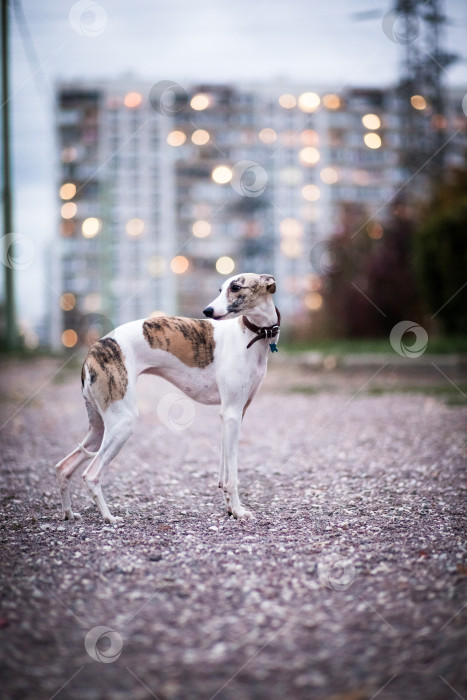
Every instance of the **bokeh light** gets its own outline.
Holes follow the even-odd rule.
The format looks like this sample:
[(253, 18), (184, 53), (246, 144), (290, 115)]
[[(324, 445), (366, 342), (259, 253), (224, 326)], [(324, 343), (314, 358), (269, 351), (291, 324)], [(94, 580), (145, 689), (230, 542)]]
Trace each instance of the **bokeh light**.
[(319, 310), (323, 303), (323, 299), (320, 293), (315, 291), (311, 291), (305, 295), (304, 300), (305, 306), (309, 309), (313, 311)]
[(285, 218), (280, 222), (279, 227), (280, 233), (284, 236), (297, 237), (301, 237), (303, 234), (303, 226), (299, 220), (292, 218)]
[(418, 94), (414, 95), (410, 98), (411, 104), (413, 108), (418, 110), (422, 110), (426, 109), (427, 105), (427, 103), (424, 97)]
[(82, 223), (82, 235), (86, 238), (93, 238), (98, 234), (101, 229), (101, 222), (98, 218), (94, 217), (90, 217), (85, 219)]
[(323, 97), (323, 103), (326, 108), (332, 110), (338, 109), (341, 105), (341, 101), (338, 95), (334, 94), (328, 94), (324, 96)]
[(184, 256), (179, 255), (174, 257), (171, 261), (170, 266), (172, 271), (177, 274), (182, 274), (187, 271), (189, 267), (189, 263), (188, 259)]
[(299, 157), (302, 162), (307, 165), (315, 165), (320, 159), (320, 155), (319, 150), (312, 146), (308, 146), (304, 148), (299, 152)]
[(275, 130), (271, 128), (263, 128), (259, 133), (259, 137), (262, 142), (266, 144), (271, 144), (277, 141), (278, 136)]
[(61, 199), (66, 200), (72, 199), (75, 195), (77, 189), (75, 183), (65, 183), (60, 187), (59, 194)]
[(375, 114), (370, 113), (366, 114), (362, 117), (362, 123), (364, 127), (370, 130), (374, 130), (379, 129), (381, 125), (381, 121), (380, 117)]
[(66, 292), (61, 295), (60, 300), (60, 308), (65, 311), (69, 311), (73, 309), (76, 303), (76, 299), (74, 294), (70, 292)]
[(190, 105), (194, 111), (201, 111), (205, 109), (209, 106), (210, 102), (209, 97), (205, 94), (200, 93), (193, 96), (190, 102)]
[(144, 231), (145, 225), (144, 221), (140, 218), (131, 218), (126, 224), (126, 231), (129, 236), (133, 237), (137, 237), (141, 235)]
[(207, 236), (211, 233), (211, 225), (208, 221), (202, 220), (198, 220), (193, 224), (192, 231), (194, 236), (199, 238), (203, 238)]
[(291, 109), (295, 107), (297, 103), (297, 100), (294, 95), (293, 95), (289, 93), (286, 93), (280, 96), (278, 101), (281, 107), (285, 109)]
[(211, 176), (214, 182), (218, 184), (225, 184), (229, 182), (232, 178), (233, 174), (231, 168), (225, 165), (219, 165), (214, 168)]
[(293, 238), (286, 238), (282, 240), (280, 245), (281, 251), (286, 257), (291, 258), (300, 258), (303, 254), (303, 246), (300, 240)]
[(303, 144), (307, 146), (316, 146), (319, 141), (319, 137), (317, 132), (311, 129), (307, 129), (302, 131), (300, 135), (300, 139)]
[(68, 203), (63, 204), (61, 208), (61, 216), (65, 219), (69, 219), (73, 218), (76, 214), (77, 210), (77, 205), (73, 202), (66, 202)]
[(142, 102), (142, 95), (137, 92), (130, 92), (125, 95), (123, 102), (127, 108), (133, 109), (139, 106)]
[(323, 169), (320, 173), (320, 177), (323, 182), (327, 184), (335, 184), (338, 180), (338, 173), (333, 167), (328, 167)]
[(318, 107), (321, 101), (319, 95), (313, 92), (305, 92), (300, 95), (298, 99), (298, 105), (301, 110), (306, 113), (311, 113), (315, 111)]
[(308, 184), (303, 187), (301, 192), (303, 197), (308, 201), (312, 202), (318, 200), (320, 196), (320, 190), (316, 185), (312, 184)]
[(67, 329), (62, 332), (61, 339), (63, 345), (68, 348), (71, 348), (75, 346), (78, 340), (77, 333), (72, 329)]
[(177, 147), (182, 145), (186, 142), (186, 137), (185, 133), (179, 130), (173, 130), (168, 134), (167, 139), (167, 143), (173, 147)]
[(364, 141), (366, 146), (371, 149), (376, 149), (380, 148), (382, 144), (381, 138), (377, 133), (369, 132), (364, 135)]
[(209, 132), (203, 129), (199, 129), (194, 131), (191, 137), (192, 142), (196, 145), (204, 145), (209, 142), (210, 137)]
[(216, 269), (219, 274), (226, 275), (231, 273), (235, 269), (235, 265), (234, 261), (231, 257), (227, 256), (222, 256), (217, 260), (216, 265)]

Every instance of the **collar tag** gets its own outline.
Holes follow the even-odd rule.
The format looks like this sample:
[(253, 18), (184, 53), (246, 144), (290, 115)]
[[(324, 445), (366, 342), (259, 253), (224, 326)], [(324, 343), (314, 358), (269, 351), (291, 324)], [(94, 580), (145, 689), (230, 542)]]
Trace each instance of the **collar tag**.
[(276, 343), (272, 342), (274, 343), (270, 343), (269, 346), (271, 350), (272, 354), (274, 352), (278, 352), (278, 347), (277, 349)]

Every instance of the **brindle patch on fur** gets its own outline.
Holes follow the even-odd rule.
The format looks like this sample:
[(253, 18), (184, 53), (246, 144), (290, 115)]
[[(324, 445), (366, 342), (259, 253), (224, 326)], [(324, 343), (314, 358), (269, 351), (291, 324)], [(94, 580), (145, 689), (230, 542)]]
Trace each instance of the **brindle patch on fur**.
[(103, 338), (95, 343), (90, 349), (83, 366), (82, 375), (82, 384), (85, 377), (84, 369), (85, 365), (89, 371), (90, 384), (94, 385), (94, 390), (98, 403), (105, 409), (113, 402), (124, 398), (128, 384), (128, 375), (124, 360), (124, 356), (117, 341), (112, 338)]
[(163, 317), (144, 321), (143, 334), (150, 347), (154, 349), (159, 349), (170, 353), (178, 358), (187, 366), (203, 368), (213, 362), (215, 342), (213, 336), (213, 326), (209, 321), (177, 317)]

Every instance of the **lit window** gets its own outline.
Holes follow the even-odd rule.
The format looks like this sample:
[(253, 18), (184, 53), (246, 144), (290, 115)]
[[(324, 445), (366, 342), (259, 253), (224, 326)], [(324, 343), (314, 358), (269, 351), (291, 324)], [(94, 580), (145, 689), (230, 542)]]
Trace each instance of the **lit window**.
[(190, 105), (194, 111), (201, 111), (205, 109), (210, 105), (210, 101), (208, 96), (200, 93), (193, 96), (190, 102)]
[(297, 100), (294, 95), (290, 94), (291, 93), (287, 93), (280, 96), (278, 101), (279, 101), (280, 106), (284, 108), (285, 109), (291, 109), (295, 107), (297, 103)]
[(211, 233), (211, 224), (207, 221), (203, 220), (199, 220), (194, 223), (192, 229), (193, 235), (199, 238), (203, 238), (207, 236)]
[(307, 184), (302, 189), (302, 196), (308, 201), (312, 202), (318, 200), (320, 196), (320, 191), (317, 186), (312, 184)]
[(60, 298), (60, 308), (65, 311), (70, 311), (75, 307), (76, 299), (74, 293), (63, 293)]
[(62, 332), (61, 339), (62, 343), (65, 347), (70, 348), (75, 346), (77, 342), (78, 338), (76, 332), (72, 329), (68, 329)]
[(196, 145), (204, 145), (209, 141), (210, 137), (209, 133), (205, 130), (201, 129), (194, 131), (191, 137), (192, 142)]
[(62, 200), (67, 200), (71, 199), (75, 196), (76, 192), (76, 185), (72, 183), (65, 183), (60, 187), (59, 194)]
[(379, 129), (381, 125), (381, 121), (379, 117), (375, 114), (367, 114), (362, 117), (362, 122), (366, 129), (374, 130)]
[(262, 142), (266, 144), (270, 144), (274, 143), (277, 139), (277, 134), (275, 130), (271, 128), (263, 128), (259, 133), (259, 137)]
[(376, 149), (380, 148), (382, 143), (381, 138), (378, 134), (370, 132), (364, 135), (364, 141), (366, 146), (371, 149)]
[(317, 163), (320, 159), (320, 153), (315, 147), (309, 146), (302, 149), (299, 154), (300, 160), (307, 165), (313, 165)]
[(328, 94), (323, 97), (323, 103), (326, 108), (329, 109), (333, 110), (338, 109), (341, 105), (341, 101), (337, 94)]
[(145, 227), (144, 221), (139, 218), (131, 218), (127, 223), (125, 228), (128, 235), (132, 237), (136, 237), (140, 236), (143, 232)]
[(142, 95), (137, 92), (130, 92), (125, 95), (123, 102), (127, 108), (133, 109), (139, 106), (142, 102)]
[(92, 238), (98, 234), (101, 229), (101, 222), (98, 218), (94, 217), (89, 217), (83, 221), (82, 226), (82, 235), (86, 238)]
[(184, 256), (175, 256), (171, 261), (170, 266), (172, 271), (177, 274), (181, 274), (185, 273), (188, 269), (189, 263), (188, 259)]
[(233, 173), (230, 167), (224, 165), (220, 165), (215, 167), (213, 171), (211, 176), (214, 182), (221, 184), (225, 184), (229, 182), (232, 178)]
[(217, 272), (223, 275), (229, 274), (234, 271), (235, 265), (234, 260), (228, 256), (222, 256), (217, 260), (216, 264), (216, 268)]
[(180, 146), (186, 141), (186, 136), (184, 132), (178, 130), (174, 130), (169, 133), (167, 137), (167, 143), (170, 145), (175, 147)]
[(327, 184), (333, 184), (337, 182), (338, 178), (337, 172), (334, 168), (328, 167), (321, 170), (320, 177), (323, 182)]
[(420, 95), (413, 95), (410, 99), (413, 108), (418, 110), (422, 110), (426, 109), (427, 105), (427, 103), (424, 97)]
[(320, 104), (320, 97), (316, 93), (312, 92), (305, 92), (300, 95), (298, 99), (298, 106), (303, 112), (310, 113), (314, 112)]
[(63, 204), (61, 208), (61, 214), (64, 219), (69, 219), (73, 218), (76, 214), (77, 210), (77, 207), (75, 203), (71, 202), (66, 202), (68, 203)]

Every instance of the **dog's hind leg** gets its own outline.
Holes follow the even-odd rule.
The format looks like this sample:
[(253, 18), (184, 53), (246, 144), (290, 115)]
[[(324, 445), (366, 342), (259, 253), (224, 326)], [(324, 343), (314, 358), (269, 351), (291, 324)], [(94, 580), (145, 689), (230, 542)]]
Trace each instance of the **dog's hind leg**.
[(105, 430), (100, 449), (83, 474), (84, 481), (90, 492), (106, 523), (115, 523), (117, 519), (111, 514), (103, 496), (101, 480), (104, 469), (118, 453), (132, 433), (137, 415), (137, 411), (112, 404), (104, 415)]
[(87, 461), (99, 448), (101, 443), (104, 430), (104, 425), (101, 417), (95, 408), (88, 402), (86, 402), (89, 420), (89, 431), (82, 443), (61, 461), (57, 464), (55, 468), (59, 485), (63, 511), (63, 520), (69, 520), (80, 519), (80, 514), (72, 511), (71, 503), (70, 486), (71, 479), (75, 471)]

